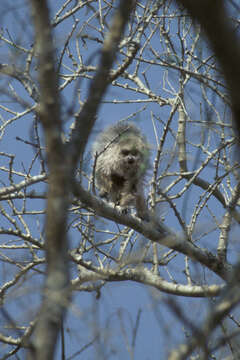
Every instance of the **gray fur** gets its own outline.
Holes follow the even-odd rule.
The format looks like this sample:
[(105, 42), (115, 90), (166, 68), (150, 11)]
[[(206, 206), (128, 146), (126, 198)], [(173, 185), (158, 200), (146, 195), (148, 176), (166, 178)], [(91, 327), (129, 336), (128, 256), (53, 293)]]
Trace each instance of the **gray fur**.
[(93, 156), (97, 154), (95, 171), (96, 181), (100, 191), (100, 196), (104, 197), (125, 209), (130, 205), (135, 205), (139, 217), (145, 217), (147, 210), (143, 194), (143, 185), (144, 177), (149, 166), (149, 157), (150, 153), (148, 144), (145, 137), (141, 133), (139, 129), (132, 123), (126, 122), (118, 122), (117, 124), (108, 128), (98, 136), (93, 146)]

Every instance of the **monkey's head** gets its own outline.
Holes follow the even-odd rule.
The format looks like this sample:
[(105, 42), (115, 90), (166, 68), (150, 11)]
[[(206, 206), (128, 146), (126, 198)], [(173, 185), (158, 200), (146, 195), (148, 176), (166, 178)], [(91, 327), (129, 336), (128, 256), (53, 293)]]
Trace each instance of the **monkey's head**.
[(120, 121), (116, 124), (108, 128), (99, 135), (93, 146), (93, 154), (99, 153), (96, 165), (96, 175), (98, 184), (103, 183), (107, 183), (108, 179), (112, 179), (112, 176), (119, 176), (126, 179), (136, 181), (143, 178), (149, 166), (150, 147), (144, 135), (142, 135), (140, 131), (134, 124)]
[(146, 147), (144, 143), (142, 142), (141, 138), (133, 136), (127, 136), (122, 139), (120, 139), (118, 143), (113, 146), (113, 150), (115, 153), (114, 158), (115, 162), (114, 167), (118, 174), (123, 176), (126, 178), (132, 177), (139, 178), (145, 173), (147, 165), (146, 160), (146, 156), (148, 156)]

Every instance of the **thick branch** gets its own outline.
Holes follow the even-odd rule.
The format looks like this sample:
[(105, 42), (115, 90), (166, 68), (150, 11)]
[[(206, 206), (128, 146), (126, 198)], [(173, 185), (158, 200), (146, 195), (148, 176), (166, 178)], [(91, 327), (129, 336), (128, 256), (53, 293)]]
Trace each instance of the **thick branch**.
[(152, 286), (160, 291), (174, 295), (190, 297), (208, 297), (217, 296), (224, 290), (224, 285), (201, 285), (190, 285), (176, 284), (172, 282), (167, 281), (162, 278), (146, 268), (140, 267), (129, 269), (124, 270), (114, 269), (107, 269), (93, 268), (91, 265), (88, 270), (83, 262), (79, 267), (80, 272), (78, 278), (72, 281), (72, 285), (75, 290), (78, 290), (81, 285), (86, 282), (92, 282), (101, 280), (106, 281), (133, 281)]
[(110, 71), (114, 62), (120, 41), (132, 10), (135, 4), (135, 0), (130, 0), (128, 1), (122, 0), (113, 18), (112, 24), (103, 44), (99, 66), (95, 76), (90, 86), (87, 99), (79, 115), (76, 119), (76, 126), (72, 134), (72, 140), (69, 145), (71, 149), (75, 166), (79, 158), (79, 154), (83, 154), (87, 141), (96, 120), (97, 113), (104, 95), (110, 82)]
[(178, 3), (184, 5), (189, 12), (191, 16), (199, 22), (203, 28), (207, 36), (214, 53), (222, 68), (230, 93), (234, 117), (239, 134), (240, 132), (240, 94), (239, 90), (240, 78), (240, 49), (239, 40), (236, 33), (228, 20), (227, 12), (225, 10), (223, 0), (210, 0), (212, 1), (205, 0), (197, 1), (187, 0), (177, 0)]
[(94, 209), (99, 216), (103, 216), (113, 221), (116, 221), (121, 224), (128, 226), (137, 231), (152, 241), (170, 248), (190, 257), (194, 261), (198, 261), (207, 267), (225, 280), (229, 279), (232, 273), (232, 266), (219, 260), (218, 258), (208, 251), (198, 247), (184, 238), (173, 233), (164, 225), (155, 221), (151, 222), (142, 222), (139, 218), (120, 214), (119, 212), (99, 199), (83, 189), (83, 188), (79, 186), (75, 188), (75, 195), (80, 198), (84, 204)]
[(61, 140), (61, 135), (62, 127), (61, 122), (57, 75), (54, 66), (54, 51), (49, 18), (49, 12), (46, 0), (31, 0), (35, 31), (35, 35), (39, 58), (38, 70), (39, 72), (40, 96), (39, 115), (40, 120), (43, 126), (46, 140), (47, 158), (49, 170), (49, 186), (47, 207), (46, 230), (46, 247), (47, 269), (47, 277), (45, 289), (45, 294), (36, 327), (33, 340), (31, 359), (44, 360), (53, 359), (56, 342), (62, 319), (64, 315), (67, 303), (69, 279), (67, 255), (67, 248), (66, 225), (70, 186), (70, 176), (71, 170), (67, 165), (67, 161), (64, 155), (64, 147)]

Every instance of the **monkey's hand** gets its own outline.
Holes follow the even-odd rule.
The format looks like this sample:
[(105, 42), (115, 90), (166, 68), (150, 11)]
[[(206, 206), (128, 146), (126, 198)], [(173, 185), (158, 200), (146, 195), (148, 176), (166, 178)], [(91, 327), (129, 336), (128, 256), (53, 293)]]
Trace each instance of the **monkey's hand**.
[(109, 196), (108, 192), (104, 191), (106, 190), (101, 190), (99, 193), (99, 196), (103, 199), (107, 200), (108, 202)]

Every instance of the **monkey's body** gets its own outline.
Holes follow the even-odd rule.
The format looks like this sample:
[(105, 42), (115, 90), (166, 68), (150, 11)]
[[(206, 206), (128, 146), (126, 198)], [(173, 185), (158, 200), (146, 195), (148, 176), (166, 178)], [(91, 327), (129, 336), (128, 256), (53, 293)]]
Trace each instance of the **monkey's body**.
[(111, 201), (125, 210), (131, 205), (135, 206), (139, 217), (146, 219), (147, 215), (147, 208), (143, 193), (143, 185), (144, 177), (149, 166), (149, 146), (145, 138), (137, 127), (131, 123), (124, 122), (120, 122), (112, 126), (99, 135), (93, 147), (93, 154), (97, 153), (96, 170), (96, 181), (100, 191), (100, 196), (105, 198)]

